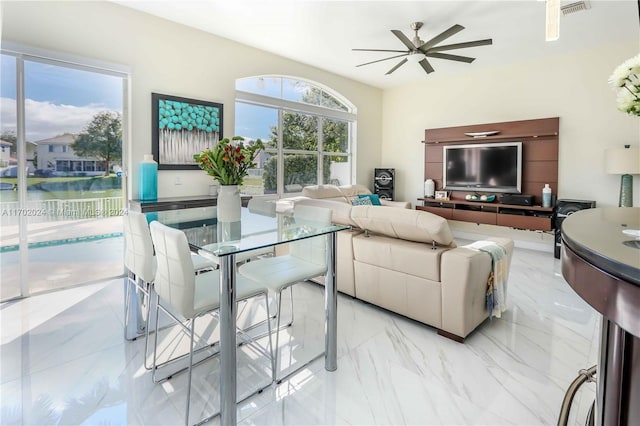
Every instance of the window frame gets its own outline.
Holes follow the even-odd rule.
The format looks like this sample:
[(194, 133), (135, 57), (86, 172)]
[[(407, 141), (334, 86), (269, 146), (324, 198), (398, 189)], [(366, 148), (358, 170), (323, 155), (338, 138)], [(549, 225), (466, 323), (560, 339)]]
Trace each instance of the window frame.
[[(284, 161), (285, 155), (292, 154), (308, 155), (314, 153), (317, 158), (317, 183), (322, 185), (325, 179), (323, 172), (323, 165), (326, 156), (346, 156), (350, 164), (350, 183), (355, 182), (356, 172), (356, 133), (357, 117), (356, 108), (340, 94), (329, 88), (312, 81), (296, 77), (284, 76), (265, 75), (244, 78), (236, 80), (236, 92), (235, 103), (258, 106), (277, 110), (277, 147), (264, 150), (278, 158), (276, 193), (279, 197), (296, 195), (300, 192), (285, 192), (284, 181)], [(285, 80), (295, 80), (322, 91), (341, 103), (347, 110), (335, 109), (329, 107), (284, 99), (282, 89), (279, 97), (270, 96), (238, 89), (238, 82), (260, 78), (279, 78), (281, 83)], [(299, 113), (318, 117), (318, 137), (317, 149), (313, 150), (285, 149), (283, 139), (283, 119), (284, 113)], [(332, 152), (323, 150), (323, 124), (326, 119), (347, 122), (348, 146), (347, 151)]]

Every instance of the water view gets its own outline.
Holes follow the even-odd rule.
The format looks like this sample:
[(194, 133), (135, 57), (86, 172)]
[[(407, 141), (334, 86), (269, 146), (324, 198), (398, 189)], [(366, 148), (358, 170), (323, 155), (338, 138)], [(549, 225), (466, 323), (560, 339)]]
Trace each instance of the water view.
[[(102, 197), (118, 197), (122, 196), (122, 187), (121, 178), (114, 175), (107, 177), (71, 177), (49, 178), (27, 178), (27, 196), (29, 200), (74, 199), (80, 199)], [(0, 199), (3, 203), (18, 201), (17, 178), (0, 178)]]

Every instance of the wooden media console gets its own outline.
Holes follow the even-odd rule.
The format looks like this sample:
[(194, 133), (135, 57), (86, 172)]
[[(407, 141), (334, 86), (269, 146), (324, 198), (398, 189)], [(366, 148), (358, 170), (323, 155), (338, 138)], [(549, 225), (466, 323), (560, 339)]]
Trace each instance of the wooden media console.
[[(433, 179), (437, 190), (442, 190), (443, 180), (443, 146), (457, 144), (522, 142), (522, 194), (532, 195), (534, 201), (532, 206), (501, 204), (497, 196), (495, 202), (478, 202), (465, 200), (466, 195), (475, 193), (475, 191), (450, 191), (449, 200), (438, 200), (431, 198), (418, 198), (423, 204), (416, 209), (428, 211), (451, 220), (505, 226), (521, 229), (548, 231), (553, 228), (554, 207), (542, 207), (542, 189), (546, 183), (550, 185), (553, 195), (557, 194), (558, 182), (558, 153), (559, 117), (552, 118), (429, 129), (425, 129), (425, 154), (424, 179)], [(495, 134), (482, 137), (470, 137), (464, 133), (479, 134), (496, 131)]]

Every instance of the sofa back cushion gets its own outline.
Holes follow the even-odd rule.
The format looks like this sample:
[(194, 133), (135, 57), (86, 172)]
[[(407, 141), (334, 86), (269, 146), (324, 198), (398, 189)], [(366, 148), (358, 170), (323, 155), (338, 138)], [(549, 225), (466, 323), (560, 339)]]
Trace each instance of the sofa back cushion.
[(344, 185), (339, 187), (339, 189), (343, 195), (350, 198), (353, 197), (357, 197), (362, 194), (371, 194), (371, 191), (366, 186), (358, 184), (354, 184), (352, 185)]
[(332, 223), (342, 224), (355, 227), (356, 226), (355, 222), (351, 218), (350, 212), (351, 214), (352, 205), (345, 202), (337, 201), (329, 199), (300, 198), (302, 199), (297, 200), (295, 204), (328, 208), (332, 210)]
[(344, 185), (339, 187), (339, 189), (343, 195), (347, 200), (353, 204), (353, 199), (358, 199), (360, 195), (364, 195), (371, 194), (371, 192), (366, 186), (357, 184), (351, 185)]
[(427, 243), (435, 242), (440, 245), (455, 247), (455, 243), (446, 219), (424, 211), (404, 209), (382, 206), (354, 206), (351, 210), (351, 218), (358, 227), (371, 232), (395, 238), (418, 242)]
[(315, 199), (326, 199), (344, 202), (345, 203), (350, 203), (350, 201), (337, 186), (333, 185), (311, 185), (303, 188), (302, 192), (303, 196)]

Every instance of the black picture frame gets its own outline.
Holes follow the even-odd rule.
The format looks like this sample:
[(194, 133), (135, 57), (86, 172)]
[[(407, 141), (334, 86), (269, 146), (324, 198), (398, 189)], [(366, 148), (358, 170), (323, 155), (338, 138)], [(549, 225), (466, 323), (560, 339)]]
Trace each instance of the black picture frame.
[(223, 138), (223, 104), (219, 103), (156, 93), (152, 93), (152, 153), (159, 170), (200, 170), (192, 156), (207, 148), (212, 148), (217, 142)]

